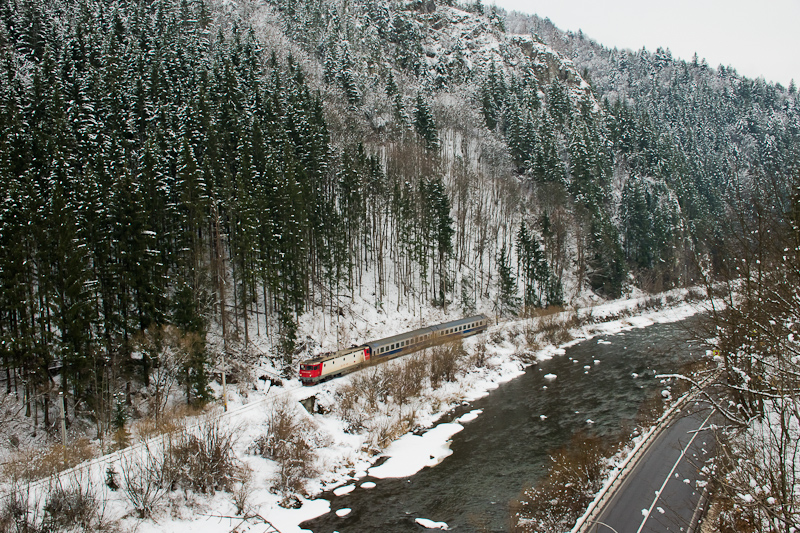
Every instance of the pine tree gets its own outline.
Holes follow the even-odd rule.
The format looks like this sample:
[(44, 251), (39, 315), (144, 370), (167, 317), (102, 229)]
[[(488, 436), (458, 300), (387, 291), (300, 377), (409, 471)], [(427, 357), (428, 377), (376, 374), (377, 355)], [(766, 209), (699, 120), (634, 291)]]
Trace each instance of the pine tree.
[(498, 302), (497, 302), (499, 313), (504, 316), (508, 314), (516, 315), (519, 305), (519, 299), (517, 295), (517, 284), (516, 279), (513, 274), (513, 270), (507, 255), (505, 246), (501, 246), (499, 254), (497, 258), (498, 280)]
[(417, 133), (421, 138), (426, 149), (433, 151), (439, 149), (439, 142), (437, 130), (433, 115), (427, 103), (421, 94), (417, 94), (414, 115), (414, 126)]

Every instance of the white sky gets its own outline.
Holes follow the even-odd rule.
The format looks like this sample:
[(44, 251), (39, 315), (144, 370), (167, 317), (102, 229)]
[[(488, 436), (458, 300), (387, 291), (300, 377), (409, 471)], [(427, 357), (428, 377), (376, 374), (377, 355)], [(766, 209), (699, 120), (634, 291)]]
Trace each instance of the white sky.
[(659, 47), (670, 49), (674, 57), (690, 60), (695, 52), (713, 68), (721, 64), (734, 67), (739, 74), (754, 78), (762, 76), (768, 81), (780, 83), (786, 88), (792, 78), (800, 86), (800, 0), (605, 0), (484, 0), (484, 5), (497, 5), (510, 11), (514, 10), (546, 17), (562, 30), (582, 31), (588, 37), (605, 46), (638, 50), (644, 47), (653, 52)]

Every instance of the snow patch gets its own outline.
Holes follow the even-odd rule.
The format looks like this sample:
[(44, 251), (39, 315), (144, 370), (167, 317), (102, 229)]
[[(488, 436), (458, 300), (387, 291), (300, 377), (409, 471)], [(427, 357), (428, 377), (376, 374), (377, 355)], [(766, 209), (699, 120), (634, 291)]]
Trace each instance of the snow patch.
[(336, 488), (333, 492), (336, 497), (341, 496), (351, 493), (356, 488), (355, 485), (346, 485)]
[(484, 411), (481, 409), (477, 409), (467, 413), (456, 419), (456, 422), (461, 423), (467, 423), (473, 421), (478, 418), (478, 416)]
[(449, 530), (448, 525), (444, 522), (435, 522), (431, 520), (423, 518), (416, 518), (415, 521), (418, 524), (428, 529), (432, 529)]
[(378, 479), (391, 478), (402, 478), (414, 475), (425, 467), (437, 465), (452, 453), (450, 447), (450, 438), (465, 427), (457, 423), (442, 423), (422, 435), (407, 434), (390, 445), (384, 455), (390, 457), (384, 463), (369, 470), (369, 475)]

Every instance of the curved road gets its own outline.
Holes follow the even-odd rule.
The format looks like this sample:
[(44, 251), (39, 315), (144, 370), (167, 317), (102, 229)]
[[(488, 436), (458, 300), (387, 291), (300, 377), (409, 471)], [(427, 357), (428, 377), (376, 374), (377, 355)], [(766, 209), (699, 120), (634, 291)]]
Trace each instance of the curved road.
[(713, 432), (709, 430), (715, 413), (706, 402), (693, 401), (669, 425), (649, 447), (645, 454), (627, 475), (623, 482), (610, 498), (600, 513), (584, 531), (595, 533), (640, 533), (691, 532), (699, 516), (703, 490), (697, 483), (702, 477), (700, 470), (707, 460), (713, 456), (715, 442)]

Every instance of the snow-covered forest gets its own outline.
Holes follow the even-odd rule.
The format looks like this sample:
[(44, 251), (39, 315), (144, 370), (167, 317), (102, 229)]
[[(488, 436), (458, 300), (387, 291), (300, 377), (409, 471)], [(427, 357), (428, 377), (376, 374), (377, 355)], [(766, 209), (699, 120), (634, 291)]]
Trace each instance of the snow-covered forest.
[[(65, 393), (68, 423), (91, 429), (97, 438), (119, 429), (132, 417), (157, 417), (172, 400), (199, 406), (211, 400), (224, 358), (232, 374), (261, 358), (283, 377), (293, 377), (299, 359), (321, 346), (307, 342), (304, 317), (321, 315), (332, 331), (358, 300), (385, 314), (433, 308), (455, 315), (477, 311), (509, 317), (552, 305), (577, 304), (639, 290), (656, 291), (694, 284), (724, 272), (738, 250), (728, 244), (756, 205), (774, 213), (795, 196), (800, 162), (800, 107), (796, 89), (744, 78), (731, 69), (673, 59), (668, 51), (612, 51), (579, 35), (563, 33), (544, 20), (451, 1), (255, 0), (1, 0), (0, 5), (0, 339), (5, 417), (0, 427), (55, 433), (58, 393)], [(769, 202), (728, 202), (763, 189)]]

